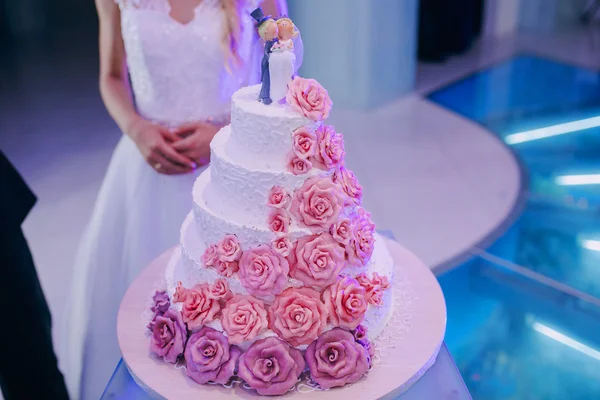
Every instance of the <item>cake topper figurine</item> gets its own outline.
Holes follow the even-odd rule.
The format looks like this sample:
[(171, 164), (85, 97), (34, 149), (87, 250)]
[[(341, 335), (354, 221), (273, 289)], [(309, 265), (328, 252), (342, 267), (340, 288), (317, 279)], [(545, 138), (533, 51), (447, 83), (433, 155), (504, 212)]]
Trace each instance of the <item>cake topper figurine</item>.
[(291, 19), (284, 16), (276, 19), (276, 23), (278, 27), (278, 40), (272, 47), (272, 53), (269, 58), (270, 96), (273, 101), (278, 103), (285, 99), (286, 94), (288, 90), (288, 84), (292, 78), (296, 70), (296, 56), (294, 52), (294, 44), (293, 39), (298, 38), (299, 32)]
[(259, 35), (265, 42), (264, 49), (264, 53), (261, 65), (261, 77), (262, 85), (259, 97), (259, 101), (267, 105), (273, 103), (270, 94), (271, 81), (269, 64), (273, 46), (278, 40), (278, 26), (274, 19), (269, 16), (265, 16), (261, 8), (259, 7), (250, 14), (257, 22), (257, 27)]

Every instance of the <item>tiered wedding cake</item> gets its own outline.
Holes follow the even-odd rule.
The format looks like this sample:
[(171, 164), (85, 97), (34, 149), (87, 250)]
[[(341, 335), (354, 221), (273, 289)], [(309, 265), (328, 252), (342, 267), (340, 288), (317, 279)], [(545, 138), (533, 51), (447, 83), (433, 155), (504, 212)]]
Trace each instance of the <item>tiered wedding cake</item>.
[(381, 333), (388, 321), (393, 305), (392, 292), (389, 288), (393, 272), (393, 262), (383, 242), (378, 240), (369, 214), (361, 206), (362, 190), (353, 173), (344, 166), (344, 145), (342, 135), (323, 122), (328, 116), (332, 104), (326, 90), (315, 81), (296, 77), (289, 85), (286, 104), (265, 105), (257, 101), (260, 86), (245, 87), (233, 95), (231, 125), (222, 129), (211, 142), (211, 166), (197, 180), (193, 189), (193, 209), (182, 225), (180, 251), (174, 255), (166, 271), (167, 291), (155, 294), (154, 317), (149, 325), (152, 352), (168, 362), (184, 362), (187, 375), (200, 384), (211, 382), (226, 384), (235, 374), (262, 395), (280, 395), (293, 388), (302, 374), (306, 373), (324, 389), (356, 382), (369, 370), (374, 349), (371, 341)]

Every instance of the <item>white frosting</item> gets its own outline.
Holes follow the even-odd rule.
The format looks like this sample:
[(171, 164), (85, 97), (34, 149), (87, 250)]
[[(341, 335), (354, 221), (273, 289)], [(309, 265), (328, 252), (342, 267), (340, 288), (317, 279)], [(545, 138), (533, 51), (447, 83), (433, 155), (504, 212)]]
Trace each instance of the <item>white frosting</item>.
[[(210, 168), (197, 178), (193, 191), (194, 204), (193, 211), (197, 229), (201, 236), (200, 241), (206, 246), (218, 243), (226, 234), (235, 234), (243, 250), (270, 243), (277, 236), (269, 229), (267, 221), (268, 213), (263, 209), (246, 211), (235, 208), (230, 208), (231, 198), (220, 196), (213, 191)], [(289, 229), (290, 240), (295, 240), (303, 236), (311, 234), (309, 230), (292, 223)]]
[(261, 85), (256, 85), (243, 88), (234, 93), (232, 100), (231, 127), (231, 140), (226, 147), (229, 155), (237, 160), (251, 159), (255, 162), (263, 162), (264, 166), (268, 164), (278, 169), (283, 169), (287, 161), (288, 156), (292, 149), (292, 132), (303, 125), (314, 129), (318, 124), (306, 118), (286, 105), (274, 104), (267, 106), (257, 101)]
[[(181, 252), (176, 252), (167, 269), (166, 274), (167, 291), (171, 299), (179, 281), (185, 287), (190, 288), (197, 284), (211, 283), (220, 278), (225, 279), (231, 291), (235, 294), (249, 294), (236, 275), (230, 278), (223, 278), (213, 269), (203, 267), (200, 258), (205, 248), (201, 236), (193, 226), (194, 222), (192, 212), (186, 217), (181, 230)], [(365, 268), (358, 270), (345, 270), (344, 274), (354, 277), (364, 271), (370, 278), (375, 272), (382, 276), (387, 276), (392, 283), (393, 279), (394, 263), (381, 237), (377, 234), (375, 248), (371, 259)], [(369, 339), (374, 339), (379, 336), (389, 321), (393, 306), (392, 289), (384, 293), (382, 306), (378, 307), (370, 305), (364, 319), (363, 325), (367, 327)], [(302, 283), (290, 278), (287, 287), (300, 287)], [(223, 332), (220, 322), (215, 321), (208, 326)], [(253, 340), (277, 335), (270, 330)], [(241, 348), (247, 348), (253, 341), (242, 343)], [(265, 304), (272, 304), (274, 297), (265, 300)], [(175, 303), (174, 307), (180, 310), (181, 304)], [(327, 325), (326, 330), (333, 329), (333, 325)], [(301, 350), (306, 347), (298, 346)]]
[(230, 127), (224, 127), (215, 137), (211, 143), (211, 160), (209, 181), (201, 185), (197, 182), (194, 189), (195, 199), (203, 191), (204, 201), (199, 201), (199, 205), (203, 203), (208, 204), (213, 213), (251, 225), (260, 225), (266, 223), (269, 210), (266, 204), (269, 192), (273, 186), (281, 186), (290, 193), (301, 187), (307, 178), (318, 175), (328, 175), (332, 173), (314, 168), (305, 175), (295, 176), (283, 166), (276, 167), (271, 165), (263, 157), (249, 156), (249, 155), (233, 157), (226, 152), (226, 145), (233, 140)]

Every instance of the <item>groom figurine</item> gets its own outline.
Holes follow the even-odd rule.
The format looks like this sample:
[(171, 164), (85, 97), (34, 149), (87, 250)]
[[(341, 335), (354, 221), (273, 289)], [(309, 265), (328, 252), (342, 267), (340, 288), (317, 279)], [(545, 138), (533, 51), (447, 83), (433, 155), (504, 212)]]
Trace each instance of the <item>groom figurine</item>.
[(270, 96), (270, 84), (269, 59), (273, 45), (277, 42), (278, 32), (278, 26), (274, 19), (269, 16), (264, 16), (263, 12), (261, 8), (258, 8), (252, 12), (251, 15), (257, 22), (256, 26), (260, 37), (265, 41), (264, 54), (261, 65), (261, 77), (262, 85), (259, 97), (259, 101), (267, 105), (271, 104), (272, 100)]

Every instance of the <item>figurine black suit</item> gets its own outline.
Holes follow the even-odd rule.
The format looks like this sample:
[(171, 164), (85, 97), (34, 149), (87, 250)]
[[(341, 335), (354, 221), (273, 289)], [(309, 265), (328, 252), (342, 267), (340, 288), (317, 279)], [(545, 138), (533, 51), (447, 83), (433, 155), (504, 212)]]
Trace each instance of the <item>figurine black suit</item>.
[(269, 60), (273, 45), (277, 42), (277, 34), (275, 33), (274, 37), (268, 39), (265, 37), (270, 23), (274, 24), (276, 30), (277, 26), (271, 16), (265, 16), (261, 8), (258, 8), (252, 12), (251, 15), (257, 22), (256, 26), (262, 39), (265, 40), (264, 55), (261, 64), (261, 77), (262, 85), (259, 97), (259, 101), (267, 105), (272, 103), (272, 100), (270, 96), (270, 83)]
[(277, 41), (277, 39), (273, 39), (275, 40), (266, 41), (264, 51), (264, 53), (261, 65), (261, 78), (262, 84), (261, 91), (259, 96), (259, 100), (265, 104), (271, 104), (272, 100), (270, 96), (270, 79), (269, 58), (272, 51), (272, 47)]

